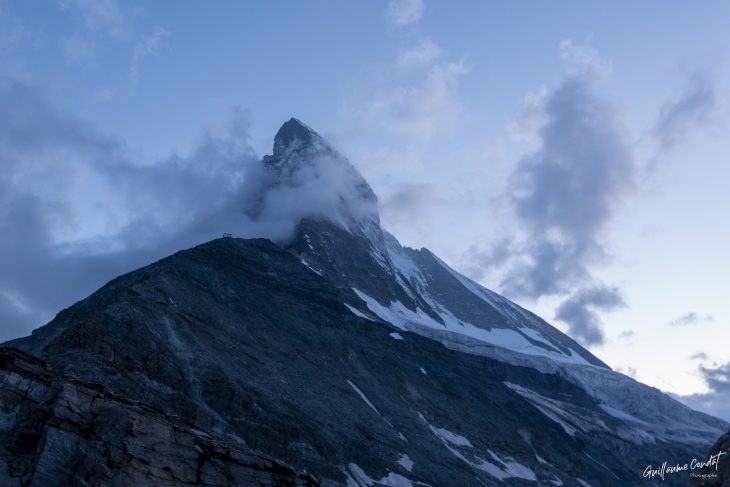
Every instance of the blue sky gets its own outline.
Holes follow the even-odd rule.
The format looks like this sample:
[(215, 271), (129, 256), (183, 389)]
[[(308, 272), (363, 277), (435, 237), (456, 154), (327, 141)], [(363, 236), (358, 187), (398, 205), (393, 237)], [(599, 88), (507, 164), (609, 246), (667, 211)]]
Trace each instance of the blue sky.
[(8, 270), (0, 282), (0, 317), (8, 324), (0, 339), (23, 334), (116, 274), (203, 237), (204, 231), (177, 240), (179, 226), (207, 216), (236, 178), (237, 164), (269, 154), (274, 132), (290, 116), (298, 117), (327, 137), (358, 167), (380, 197), (382, 223), (406, 245), (429, 248), (457, 268), (533, 310), (583, 342), (608, 364), (658, 388), (681, 395), (692, 405), (729, 417), (730, 376), (728, 287), (730, 234), (724, 209), (730, 207), (727, 123), (730, 38), (726, 26), (730, 6), (725, 2), (692, 3), (657, 1), (635, 3), (434, 1), (409, 0), (346, 2), (328, 1), (190, 2), (91, 0), (0, 0), (0, 167), (1, 264)]

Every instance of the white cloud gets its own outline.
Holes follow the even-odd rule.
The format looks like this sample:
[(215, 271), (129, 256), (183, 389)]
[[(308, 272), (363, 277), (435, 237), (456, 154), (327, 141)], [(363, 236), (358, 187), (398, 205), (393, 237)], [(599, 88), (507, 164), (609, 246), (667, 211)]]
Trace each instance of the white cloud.
[(380, 126), (390, 132), (422, 139), (428, 139), (441, 128), (451, 126), (458, 120), (463, 108), (458, 92), (459, 80), (468, 72), (468, 68), (463, 61), (434, 64), (426, 72), (425, 77), (412, 82), (406, 81), (377, 90), (370, 101), (356, 113), (356, 118), (364, 124)]
[(444, 55), (445, 51), (435, 43), (429, 39), (421, 38), (414, 45), (401, 51), (398, 55), (395, 63), (398, 67), (406, 69), (427, 65)]
[[(482, 160), (465, 153), (472, 150), (482, 158), (484, 141), (478, 142), (479, 150), (469, 143), (456, 149), (447, 142), (463, 135), (464, 121), (468, 113), (462, 98), (462, 85), (470, 70), (469, 63), (452, 55), (428, 37), (413, 36), (401, 46), (401, 51), (388, 62), (374, 68), (352, 92), (353, 96), (344, 107), (344, 116), (352, 123), (341, 145), (347, 147), (356, 164), (379, 196), (381, 221), (386, 228), (397, 229), (398, 238), (407, 244), (437, 246), (439, 238), (434, 236), (433, 228), (451, 228), (456, 212), (462, 217), (480, 207), (484, 184)], [(462, 164), (451, 164), (458, 159)]]
[(541, 85), (537, 91), (527, 93), (524, 98), (524, 105), (523, 110), (511, 119), (507, 125), (507, 131), (514, 142), (525, 143), (533, 145), (538, 144), (540, 139), (540, 131), (548, 121), (548, 117), (545, 110), (545, 105), (549, 95), (549, 90), (545, 85)]
[(661, 108), (654, 130), (654, 134), (661, 148), (665, 152), (687, 141), (693, 133), (700, 129), (723, 125), (717, 117), (718, 99), (715, 87), (706, 75), (698, 72), (688, 77), (684, 87), (681, 92), (671, 99), (666, 101)]
[(578, 44), (567, 38), (560, 43), (560, 57), (569, 75), (591, 75), (604, 76), (609, 75), (612, 71), (612, 63), (602, 58), (596, 49), (587, 41), (582, 44)]
[(388, 19), (393, 25), (401, 27), (418, 22), (422, 17), (424, 6), (423, 0), (391, 0), (388, 4), (386, 12)]
[(139, 83), (140, 67), (140, 63), (144, 58), (157, 55), (165, 40), (170, 37), (170, 32), (162, 28), (157, 28), (152, 34), (144, 37), (138, 42), (133, 51), (129, 74), (133, 84)]

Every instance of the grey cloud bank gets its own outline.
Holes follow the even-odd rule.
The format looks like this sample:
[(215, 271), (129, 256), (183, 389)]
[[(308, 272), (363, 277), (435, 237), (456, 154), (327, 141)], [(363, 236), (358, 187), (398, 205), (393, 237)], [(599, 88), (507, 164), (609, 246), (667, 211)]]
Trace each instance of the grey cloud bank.
[[(121, 141), (97, 131), (88, 124), (60, 111), (37, 88), (4, 78), (0, 83), (0, 264), (0, 311), (2, 319), (1, 340), (16, 336), (42, 323), (63, 306), (70, 304), (113, 277), (179, 247), (213, 233), (206, 223), (211, 214), (223, 209), (240, 184), (241, 167), (256, 157), (245, 143), (246, 137), (240, 120), (232, 124), (230, 133), (222, 137), (206, 135), (192, 154), (186, 157), (173, 156), (150, 166), (135, 165), (127, 159), (125, 146)], [(88, 238), (72, 238), (88, 232)]]
[(538, 100), (533, 99), (529, 111), (530, 120), (539, 122), (535, 135), (522, 135), (537, 142), (538, 148), (520, 160), (513, 171), (508, 188), (508, 198), (523, 236), (503, 239), (489, 250), (471, 249), (468, 255), (471, 269), (504, 266), (505, 272), (500, 287), (508, 296), (536, 300), (544, 296), (559, 296), (565, 299), (556, 311), (556, 318), (568, 324), (572, 336), (586, 344), (601, 344), (604, 338), (597, 310), (608, 311), (625, 305), (619, 289), (603, 285), (592, 276), (590, 267), (605, 260), (607, 253), (602, 242), (602, 233), (624, 200), (635, 188), (636, 165), (632, 151), (623, 134), (611, 104), (597, 95), (594, 87), (596, 76), (591, 63), (587, 71), (571, 70), (559, 86), (551, 91), (544, 91)]
[[(532, 143), (537, 148), (517, 162), (506, 191), (521, 236), (499, 239), (489, 248), (474, 246), (465, 255), (466, 269), (478, 280), (490, 269), (503, 269), (500, 289), (510, 297), (537, 300), (546, 296), (562, 297), (563, 301), (556, 310), (555, 318), (568, 324), (570, 334), (588, 346), (603, 343), (604, 337), (598, 313), (626, 306), (620, 289), (604, 285), (593, 277), (591, 268), (611, 258), (603, 242), (605, 230), (629, 197), (637, 193), (641, 169), (652, 169), (659, 157), (681, 143), (696, 130), (713, 124), (717, 100), (714, 87), (706, 76), (696, 74), (689, 76), (683, 89), (661, 106), (651, 135), (661, 151), (648, 161), (637, 160), (635, 148), (610, 102), (597, 94), (598, 82), (612, 70), (591, 47), (566, 41), (561, 44), (561, 55), (566, 65), (566, 74), (560, 85), (551, 91), (543, 87), (538, 93), (528, 95), (526, 110), (507, 128), (515, 139)], [(690, 313), (670, 323), (674, 326), (710, 321), (712, 317)]]
[(540, 132), (541, 147), (519, 162), (513, 174), (511, 191), (515, 213), (527, 232), (527, 243), (523, 246), (528, 261), (517, 264), (503, 282), (504, 289), (510, 294), (535, 298), (545, 295), (568, 292), (581, 282), (590, 280), (589, 265), (601, 259), (605, 253), (600, 240), (600, 233), (612, 216), (620, 201), (634, 186), (635, 167), (632, 156), (619, 130), (610, 106), (595, 95), (588, 81), (577, 76), (567, 80), (549, 96), (545, 105), (546, 123)]

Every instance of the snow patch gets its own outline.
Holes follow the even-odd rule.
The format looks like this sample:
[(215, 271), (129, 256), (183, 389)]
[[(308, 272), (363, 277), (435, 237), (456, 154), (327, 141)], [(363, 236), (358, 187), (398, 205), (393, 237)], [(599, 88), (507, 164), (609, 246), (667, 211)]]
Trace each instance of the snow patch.
[[(365, 302), (370, 310), (381, 319), (403, 330), (418, 331), (418, 326), (447, 331), (473, 338), (486, 343), (528, 355), (542, 356), (555, 360), (564, 362), (588, 364), (583, 358), (574, 353), (567, 355), (552, 347), (550, 350), (533, 344), (520, 332), (510, 328), (495, 328), (488, 330), (460, 320), (447, 310), (428, 299), (426, 293), (422, 296), (438, 314), (444, 323), (440, 323), (426, 313), (419, 306), (414, 310), (409, 309), (399, 301), (392, 301), (389, 306), (384, 306), (375, 299), (353, 287), (354, 292)], [(530, 330), (531, 337), (536, 337), (542, 342), (547, 343), (546, 339), (536, 331)]]
[[(382, 305), (375, 299), (354, 287), (353, 290), (367, 305), (370, 310), (378, 317), (404, 331), (407, 320), (403, 316), (413, 312), (409, 310), (399, 302), (396, 302), (397, 305), (391, 305), (391, 307), (386, 307)], [(399, 307), (404, 309), (400, 311)]]
[(438, 437), (442, 440), (449, 443), (453, 445), (467, 447), (472, 449), (472, 445), (469, 440), (462, 436), (451, 432), (445, 429), (441, 428), (437, 428), (429, 424), (431, 431)]
[(394, 472), (390, 472), (384, 477), (379, 480), (375, 480), (368, 476), (357, 464), (352, 463), (348, 464), (349, 472), (344, 472), (347, 476), (347, 487), (368, 487), (373, 486), (396, 487), (414, 487), (419, 486), (430, 487), (430, 484), (411, 480)]
[[(473, 468), (487, 473), (500, 480), (511, 478), (519, 478), (530, 481), (536, 481), (537, 479), (534, 472), (528, 467), (518, 462), (512, 457), (501, 458), (495, 453), (490, 450), (487, 450), (492, 459), (502, 465), (500, 466), (477, 456), (473, 454), (460, 451), (459, 448), (464, 448), (473, 449), (473, 446), (469, 440), (462, 436), (451, 432), (443, 428), (438, 428), (428, 423), (424, 417), (419, 413), (419, 417), (442, 442), (447, 449), (456, 457)], [(473, 459), (466, 458), (468, 453)]]
[(382, 416), (380, 412), (378, 410), (358, 387), (349, 380), (347, 380), (348, 383), (355, 391), (367, 405), (375, 411), (378, 415)]
[(512, 457), (501, 458), (495, 453), (490, 450), (487, 451), (493, 459), (504, 466), (503, 472), (504, 478), (520, 478), (526, 480), (533, 481), (537, 480), (535, 473), (528, 467), (518, 462)]
[(393, 487), (414, 487), (417, 485), (429, 485), (419, 482), (414, 482), (407, 478), (393, 472), (389, 472), (387, 476), (383, 478), (376, 482), (376, 485), (379, 485)]
[(647, 423), (624, 411), (617, 409), (606, 404), (600, 404), (600, 406), (605, 412), (614, 417), (624, 420), (642, 424), (648, 426)]
[(508, 382), (504, 382), (505, 385), (527, 399), (531, 403), (547, 417), (560, 425), (568, 435), (575, 436), (577, 428), (568, 421), (567, 417), (570, 414), (562, 409), (559, 402), (541, 395), (538, 393), (527, 388)]
[(366, 315), (357, 309), (351, 306), (346, 303), (344, 303), (351, 313), (352, 313), (356, 316), (370, 321), (374, 320), (370, 317)]
[(389, 334), (393, 339), (398, 340), (404, 340), (404, 338), (400, 333), (394, 332)]
[(428, 375), (426, 370), (424, 368), (420, 367), (419, 369), (422, 374), (427, 376)]
[(412, 285), (419, 291), (425, 290), (426, 286), (426, 281), (416, 263), (405, 253), (403, 248), (394, 236), (384, 231), (383, 237), (388, 255), (395, 269), (396, 279), (408, 294), (412, 294), (401, 278), (401, 274)]
[(301, 258), (300, 261), (308, 268), (317, 275), (322, 276), (322, 273), (318, 270), (316, 268), (303, 258)]
[(363, 487), (372, 486), (374, 482), (357, 464), (351, 463), (348, 466), (352, 477), (346, 471), (348, 479), (347, 478), (348, 487), (352, 486), (357, 487)]
[(521, 333), (534, 340), (543, 344), (553, 350), (557, 353), (562, 353), (560, 350), (556, 349), (554, 345), (547, 339), (537, 330), (531, 328), (525, 327), (519, 327), (518, 330)]
[(409, 457), (407, 454), (403, 454), (397, 461), (397, 463), (401, 465), (405, 469), (409, 472), (411, 472), (413, 468), (414, 464), (414, 463)]

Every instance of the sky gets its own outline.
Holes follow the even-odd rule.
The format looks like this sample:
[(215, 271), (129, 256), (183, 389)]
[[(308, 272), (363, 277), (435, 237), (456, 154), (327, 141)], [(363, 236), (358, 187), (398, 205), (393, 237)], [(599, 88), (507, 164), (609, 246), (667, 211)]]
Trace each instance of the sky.
[(727, 223), (730, 139), (728, 132), (730, 63), (729, 3), (648, 0), (640, 3), (433, 1), (426, 0), (201, 2), (90, 0), (0, 1), (0, 340), (24, 335), (119, 274), (230, 230), (252, 235), (261, 229), (242, 230), (239, 212), (261, 156), (270, 153), (274, 133), (283, 122), (295, 116), (314, 128), (351, 160), (378, 194), (382, 225), (408, 246), (429, 248), (455, 268), (534, 311), (576, 339), (613, 368), (681, 398), (686, 403), (730, 420), (730, 298), (728, 291), (730, 227)]

